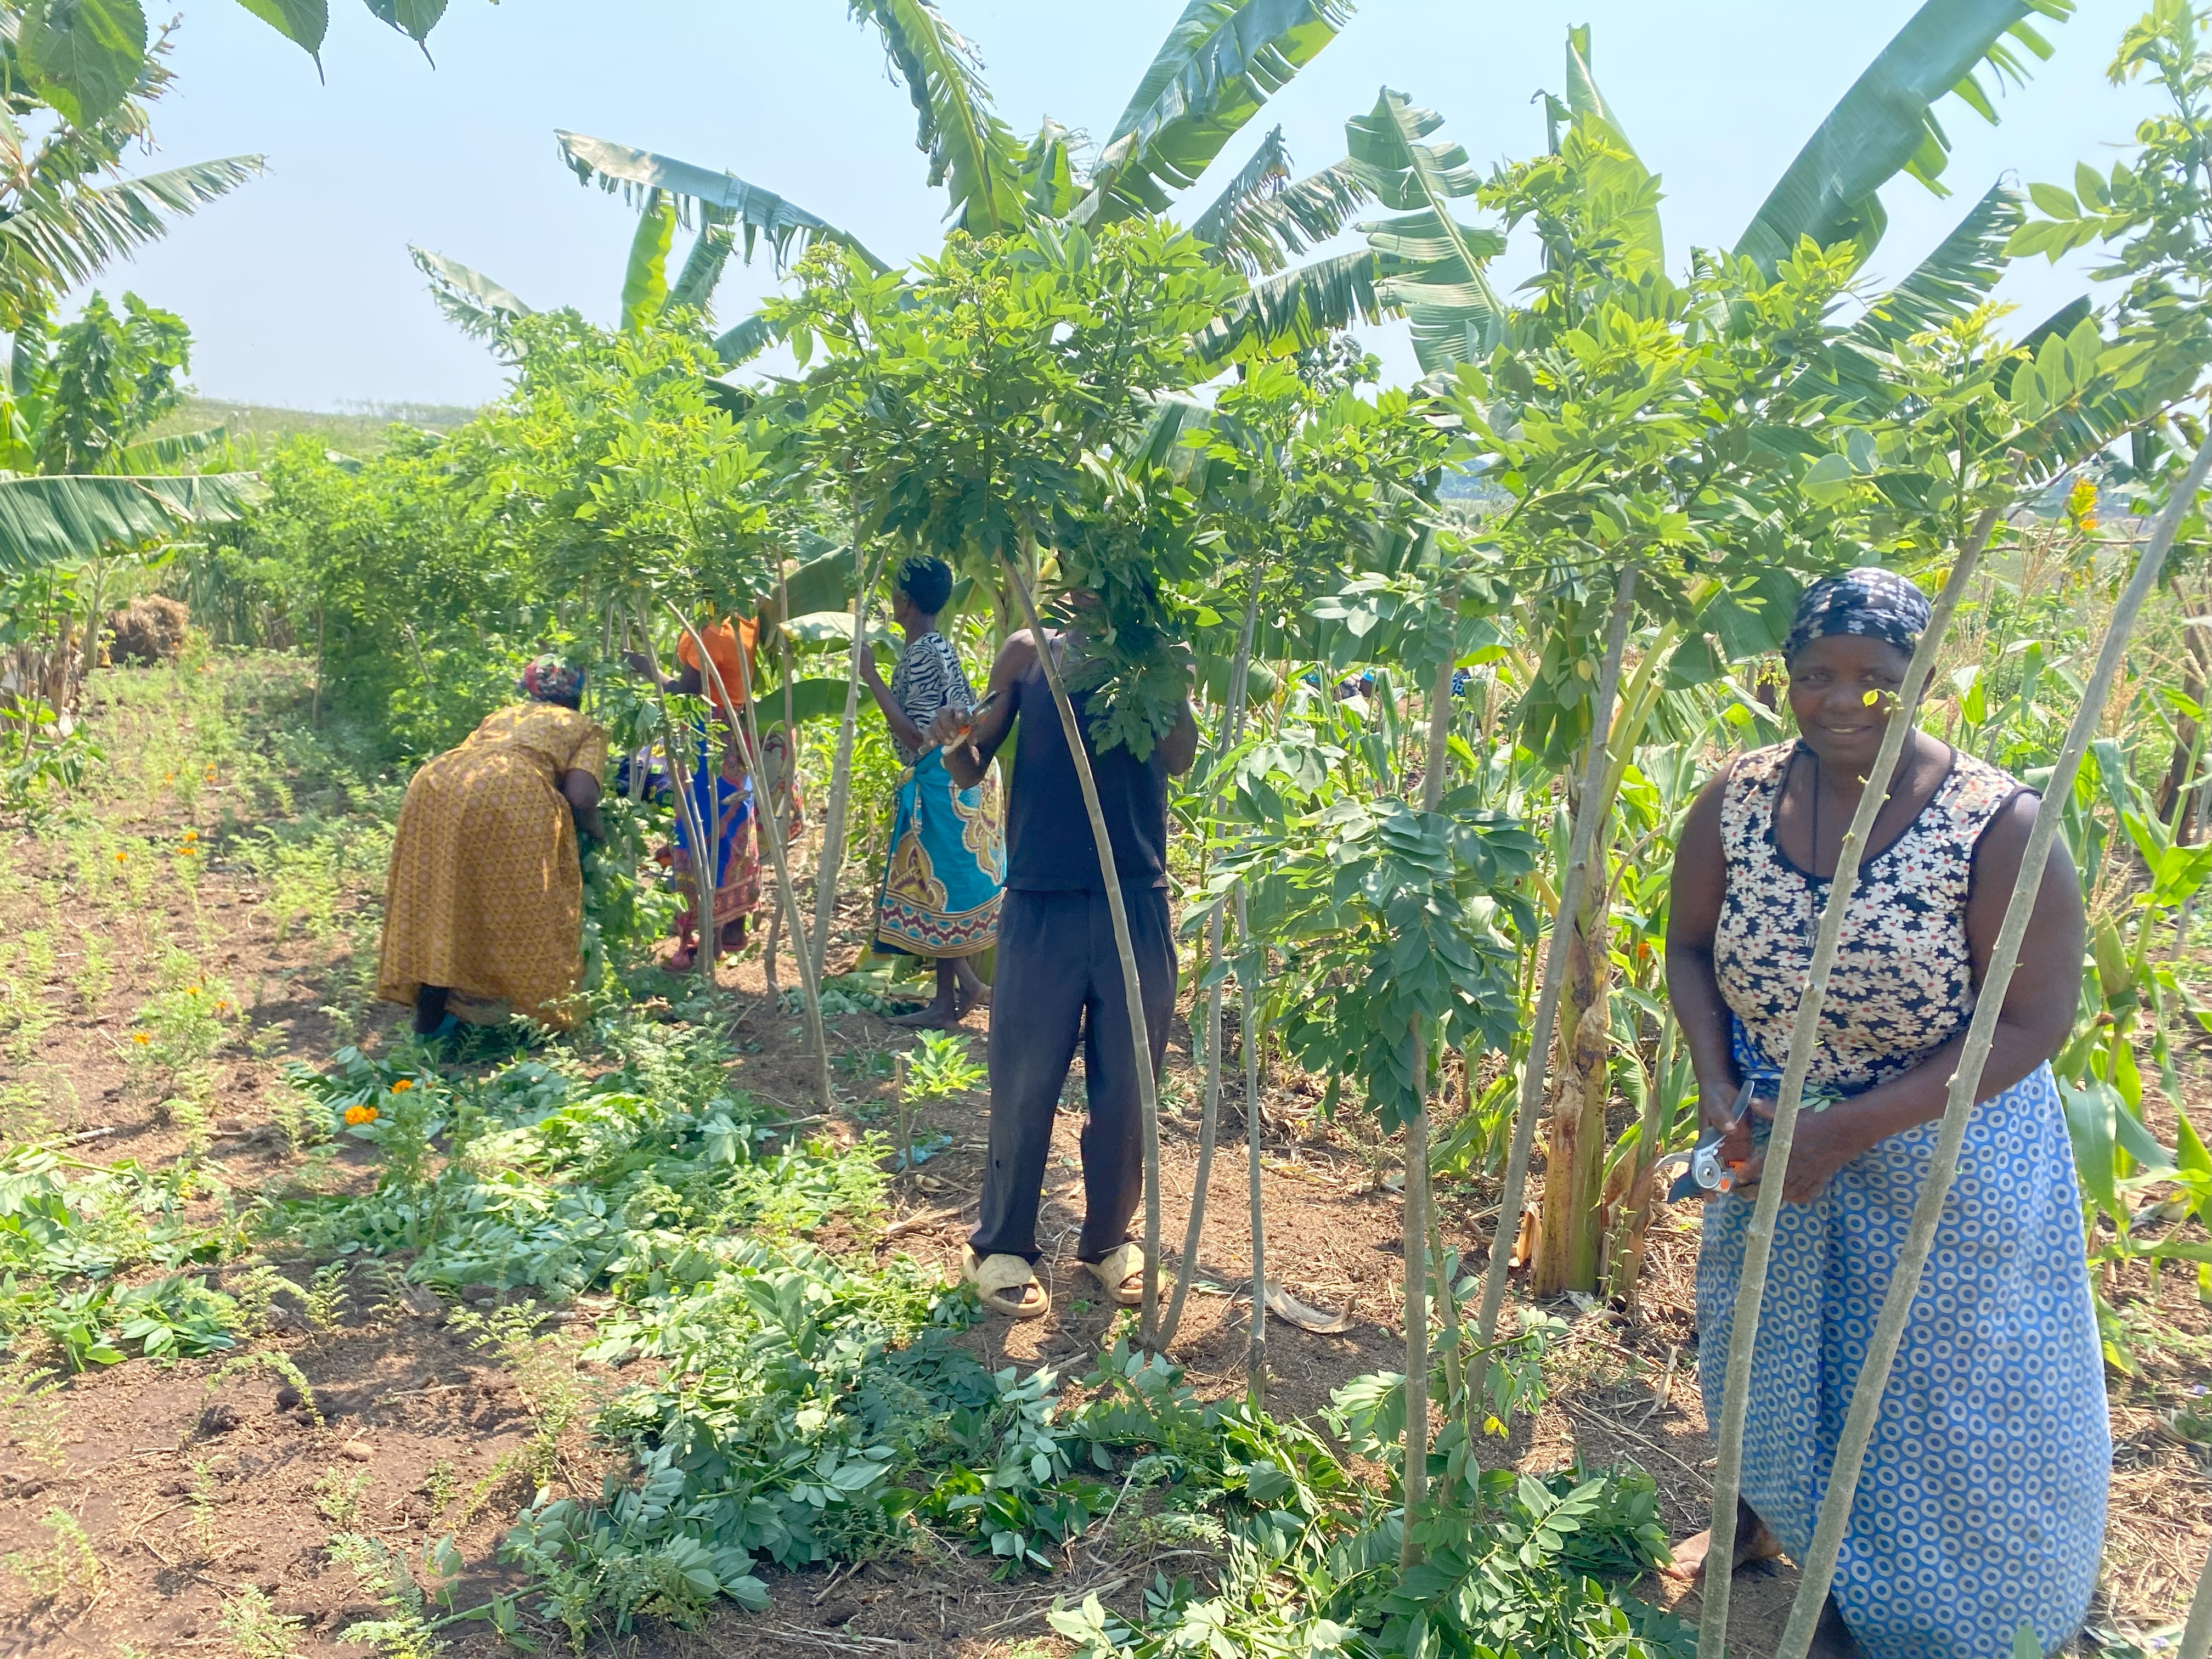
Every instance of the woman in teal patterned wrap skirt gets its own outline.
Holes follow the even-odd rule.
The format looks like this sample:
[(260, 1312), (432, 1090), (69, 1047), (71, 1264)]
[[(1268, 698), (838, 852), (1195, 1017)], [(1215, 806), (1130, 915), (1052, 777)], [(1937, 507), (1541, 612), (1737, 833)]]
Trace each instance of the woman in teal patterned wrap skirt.
[(937, 992), (932, 1003), (901, 1022), (927, 1025), (951, 1024), (988, 994), (969, 958), (995, 943), (1005, 865), (1004, 831), (993, 778), (965, 789), (952, 782), (939, 748), (921, 735), (942, 708), (969, 709), (976, 701), (957, 654), (935, 624), (952, 587), (950, 568), (934, 557), (906, 560), (894, 588), (894, 616), (908, 638), (889, 687), (883, 683), (870, 654), (863, 653), (863, 674), (888, 723), (903, 770), (896, 786), (895, 822), (878, 903), (872, 948), (879, 954), (904, 953), (937, 962)]

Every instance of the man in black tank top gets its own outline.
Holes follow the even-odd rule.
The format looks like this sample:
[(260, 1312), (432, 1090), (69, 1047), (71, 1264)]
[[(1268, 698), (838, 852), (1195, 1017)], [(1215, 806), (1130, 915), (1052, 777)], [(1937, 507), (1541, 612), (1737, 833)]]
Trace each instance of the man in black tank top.
[[(990, 1159), (972, 1251), (975, 1267), (996, 1267), (981, 1281), (989, 1306), (1026, 1318), (1048, 1306), (1042, 1285), (1018, 1282), (1019, 1265), (1037, 1261), (1036, 1224), (1055, 1109), (1079, 1040), (1084, 1047), (1090, 1113), (1080, 1140), (1087, 1211), (1076, 1254), (1115, 1300), (1133, 1304), (1141, 1296), (1141, 1273), (1122, 1249), (1142, 1194), (1141, 1109), (1125, 988), (1094, 837), (1073, 758), (1031, 635), (1024, 630), (1006, 641), (993, 667), (981, 714), (963, 743), (957, 714), (948, 708), (927, 735), (944, 744), (948, 772), (963, 787), (975, 783), (1018, 726), (1007, 811), (1008, 861), (997, 945), (988, 1056), (991, 1088)], [(1080, 694), (1073, 699), (1096, 783), (1139, 969), (1144, 1014), (1156, 1074), (1164, 1055), (1175, 996), (1176, 965), (1165, 872), (1168, 781), (1193, 765), (1199, 735), (1187, 702), (1176, 726), (1142, 763), (1124, 748), (1094, 750)], [(1057, 652), (1080, 640), (1079, 630), (1053, 636)]]

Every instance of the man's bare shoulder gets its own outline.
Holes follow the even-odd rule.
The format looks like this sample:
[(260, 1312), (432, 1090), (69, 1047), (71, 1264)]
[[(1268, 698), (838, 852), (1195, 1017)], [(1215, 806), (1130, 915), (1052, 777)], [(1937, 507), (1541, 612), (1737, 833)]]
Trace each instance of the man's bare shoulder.
[(1013, 678), (1024, 672), (1037, 660), (1037, 647), (1031, 630), (1024, 629), (1011, 634), (1001, 647), (994, 661), (994, 678)]

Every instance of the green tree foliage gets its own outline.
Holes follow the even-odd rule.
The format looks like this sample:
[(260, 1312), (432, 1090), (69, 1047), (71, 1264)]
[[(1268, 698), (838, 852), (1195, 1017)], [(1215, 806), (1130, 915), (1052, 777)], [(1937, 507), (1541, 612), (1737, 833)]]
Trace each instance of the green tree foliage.
[(131, 447), (154, 424), (175, 409), (184, 396), (179, 377), (189, 371), (190, 332), (182, 319), (126, 293), (121, 317), (95, 292), (77, 319), (64, 326), (48, 342), (36, 319), (28, 319), (16, 331), (10, 379), (17, 437), (37, 471), (50, 474), (114, 471), (129, 463)]
[(763, 462), (741, 423), (710, 399), (704, 377), (714, 361), (693, 324), (610, 332), (559, 311), (520, 319), (511, 335), (519, 365), (514, 391), (468, 424), (447, 435), (400, 429), (386, 452), (366, 461), (333, 455), (305, 440), (283, 450), (267, 471), (271, 500), (250, 524), (222, 537), (216, 559), (286, 616), (291, 638), (321, 654), (331, 707), (362, 724), (389, 754), (422, 756), (451, 744), (508, 696), (521, 663), (555, 646), (595, 656), (623, 621), (672, 599), (688, 612), (750, 609), (773, 581), (757, 489)]
[[(1054, 555), (1059, 588), (1085, 591), (1097, 608), (1086, 627), (1093, 655), (1074, 675), (1074, 689), (1091, 691), (1099, 745), (1127, 744), (1141, 757), (1176, 720), (1188, 678), (1176, 655), (1166, 588), (1201, 576), (1208, 560), (1194, 538), (1190, 498), (1139, 444), (1154, 397), (1193, 384), (1204, 373), (1190, 342), (1237, 284), (1192, 237), (1153, 222), (1132, 220), (1097, 233), (1043, 230), (981, 242), (955, 235), (938, 258), (920, 263), (904, 302), (876, 321), (872, 387), (878, 445), (868, 463), (868, 487), (879, 530), (950, 558), (995, 582), (998, 564), (1025, 559), (1032, 546)], [(806, 326), (793, 340), (806, 350)]]

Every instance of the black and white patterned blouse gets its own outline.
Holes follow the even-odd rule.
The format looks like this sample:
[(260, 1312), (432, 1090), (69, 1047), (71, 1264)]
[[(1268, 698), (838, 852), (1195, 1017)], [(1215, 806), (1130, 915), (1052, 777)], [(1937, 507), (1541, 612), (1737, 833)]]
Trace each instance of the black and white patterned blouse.
[[(1866, 860), (1843, 927), (1808, 1082), (1851, 1095), (1906, 1072), (1969, 1023), (1976, 1001), (1966, 919), (1976, 846), (1988, 826), (2022, 786), (2009, 775), (1954, 750), (1948, 770), (1933, 795), (1895, 842)], [(1715, 970), (1723, 998), (1747, 1035), (1773, 1065), (1783, 1063), (1829, 880), (1805, 872), (1781, 850), (1774, 830), (1776, 807), (1800, 744), (1790, 743), (1753, 751), (1735, 762), (1724, 787), (1721, 828), (1727, 881), (1715, 946)]]
[[(892, 699), (917, 727), (926, 729), (940, 709), (948, 706), (963, 710), (973, 707), (976, 699), (955, 650), (941, 634), (933, 630), (909, 641), (901, 653), (890, 687)], [(912, 766), (918, 756), (894, 735), (892, 742), (902, 765)]]

